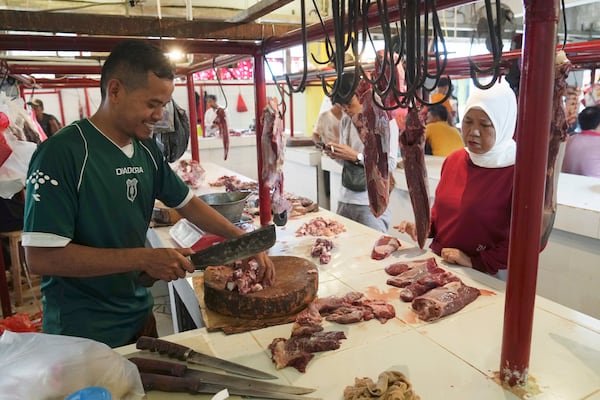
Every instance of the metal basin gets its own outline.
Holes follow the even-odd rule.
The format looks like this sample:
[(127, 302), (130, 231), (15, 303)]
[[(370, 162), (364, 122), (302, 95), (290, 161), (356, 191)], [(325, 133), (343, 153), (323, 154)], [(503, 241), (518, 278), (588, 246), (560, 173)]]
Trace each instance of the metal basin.
[(250, 191), (241, 191), (237, 192), (233, 192), (213, 193), (201, 195), (198, 197), (208, 204), (230, 221), (235, 223), (240, 221), (246, 200), (251, 193)]

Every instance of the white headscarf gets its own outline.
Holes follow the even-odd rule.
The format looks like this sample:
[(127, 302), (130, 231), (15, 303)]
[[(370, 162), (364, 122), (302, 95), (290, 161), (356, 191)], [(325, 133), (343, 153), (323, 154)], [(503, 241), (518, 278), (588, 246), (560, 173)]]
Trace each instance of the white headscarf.
[(487, 152), (483, 154), (476, 154), (466, 149), (469, 154), (472, 161), (475, 165), (486, 168), (499, 168), (514, 165), (516, 156), (516, 144), (513, 138), (516, 125), (517, 109), (516, 96), (510, 87), (505, 83), (498, 83), (486, 90), (475, 89), (468, 98), (464, 113), (466, 114), (468, 110), (475, 107), (483, 110), (489, 117), (494, 127), (496, 134), (496, 140), (494, 146)]

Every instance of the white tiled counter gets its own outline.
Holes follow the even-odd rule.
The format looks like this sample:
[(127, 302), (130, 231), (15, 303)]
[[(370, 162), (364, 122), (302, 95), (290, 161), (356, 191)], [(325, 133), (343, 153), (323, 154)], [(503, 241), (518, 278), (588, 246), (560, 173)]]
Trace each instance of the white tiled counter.
[[(344, 387), (353, 384), (355, 377), (369, 377), (375, 380), (384, 370), (398, 370), (406, 374), (423, 400), (519, 399), (517, 395), (501, 387), (494, 379), (500, 363), (504, 301), (504, 282), (474, 270), (446, 264), (440, 261), (440, 265), (456, 274), (468, 284), (483, 290), (483, 295), (459, 312), (432, 323), (419, 321), (408, 305), (399, 300), (398, 289), (386, 284), (387, 275), (382, 268), (400, 260), (421, 259), (432, 255), (403, 241), (403, 247), (385, 260), (377, 261), (370, 258), (371, 248), (380, 233), (325, 210), (289, 220), (286, 226), (277, 228), (277, 242), (270, 251), (270, 255), (293, 255), (310, 259), (310, 249), (315, 237), (296, 237), (295, 232), (301, 224), (317, 216), (339, 220), (348, 230), (333, 238), (335, 246), (330, 264), (319, 265), (319, 296), (343, 295), (350, 291), (361, 291), (368, 297), (387, 300), (396, 308), (396, 317), (383, 325), (376, 320), (347, 325), (324, 322), (325, 330), (343, 330), (347, 336), (338, 350), (318, 353), (309, 363), (305, 374), (290, 368), (276, 370), (270, 359), (269, 345), (274, 338), (290, 336), (292, 323), (228, 336), (219, 332), (208, 333), (204, 328), (177, 334), (163, 338), (279, 376), (278, 383), (318, 388), (310, 396), (330, 400), (341, 400)], [(536, 301), (529, 375), (532, 386), (527, 392), (530, 399), (600, 400), (600, 321), (540, 297)], [(148, 399), (186, 399), (191, 395), (149, 392)], [(120, 354), (129, 355), (137, 353), (133, 345), (117, 349)], [(191, 278), (179, 280), (189, 286)], [(205, 400), (209, 396), (195, 396)]]

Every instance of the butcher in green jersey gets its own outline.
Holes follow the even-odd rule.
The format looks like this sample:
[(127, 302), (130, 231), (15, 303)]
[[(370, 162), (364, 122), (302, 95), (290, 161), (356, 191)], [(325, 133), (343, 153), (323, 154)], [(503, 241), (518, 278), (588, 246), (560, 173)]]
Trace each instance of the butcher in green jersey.
[[(174, 88), (174, 67), (161, 50), (145, 41), (125, 40), (115, 47), (101, 69), (101, 106), (91, 118), (80, 120), (64, 128), (40, 145), (31, 160), (27, 180), (25, 217), (22, 242), (31, 271), (42, 276), (43, 312), (43, 330), (47, 333), (87, 337), (115, 347), (135, 342), (141, 334), (157, 336), (156, 325), (152, 311), (153, 299), (148, 289), (139, 284), (138, 277), (142, 271), (157, 279), (169, 281), (184, 277), (195, 269), (186, 256), (192, 254), (192, 249), (144, 248), (146, 235), (156, 198), (175, 209), (184, 217), (205, 231), (229, 238), (245, 233), (195, 196), (169, 166), (151, 136), (154, 125), (163, 117), (163, 108), (171, 99)], [(255, 256), (260, 265), (259, 277), (264, 284), (271, 284), (274, 278), (274, 264), (264, 252)]]

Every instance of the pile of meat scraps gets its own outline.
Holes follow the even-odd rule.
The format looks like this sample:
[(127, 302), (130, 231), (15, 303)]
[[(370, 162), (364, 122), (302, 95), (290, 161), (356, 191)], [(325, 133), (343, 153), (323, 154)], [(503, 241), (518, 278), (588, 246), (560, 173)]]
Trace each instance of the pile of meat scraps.
[(333, 296), (317, 299), (310, 303), (306, 309), (297, 315), (290, 338), (275, 338), (269, 346), (276, 368), (280, 369), (291, 366), (304, 373), (309, 361), (314, 357), (313, 353), (318, 352), (339, 349), (341, 340), (347, 338), (342, 331), (335, 331), (323, 332), (322, 319), (343, 324), (348, 324), (363, 321), (367, 321), (376, 317), (382, 324), (395, 317), (395, 310), (392, 305), (380, 300), (367, 299), (361, 292), (350, 292), (342, 297)]
[(179, 160), (176, 165), (174, 169), (177, 175), (189, 186), (194, 189), (199, 188), (202, 184), (205, 178), (206, 171), (202, 168), (198, 161), (194, 160)]
[(406, 376), (402, 372), (396, 371), (385, 371), (380, 374), (376, 383), (367, 377), (363, 378), (355, 378), (355, 386), (347, 386), (344, 390), (344, 400), (353, 400), (380, 399), (393, 400), (393, 399), (404, 400), (420, 400), (420, 397), (414, 392), (411, 384)]
[(231, 275), (227, 277), (226, 288), (230, 291), (236, 290), (242, 295), (263, 290), (263, 287), (258, 280), (257, 275), (259, 269), (259, 265), (257, 261), (253, 259), (245, 261), (236, 261), (233, 265), (233, 269)]
[(296, 236), (304, 236), (308, 235), (315, 236), (325, 236), (330, 237), (346, 231), (345, 226), (339, 222), (330, 219), (326, 219), (322, 217), (316, 217), (305, 223), (301, 227), (296, 230)]
[(401, 262), (388, 265), (384, 270), (394, 277), (387, 280), (387, 284), (401, 288), (400, 299), (405, 302), (412, 302), (411, 306), (421, 320), (432, 321), (456, 312), (475, 300), (481, 294), (478, 289), (465, 285), (457, 276), (439, 267), (435, 258), (430, 258), (408, 262)]
[(330, 251), (333, 249), (334, 245), (332, 241), (328, 239), (322, 238), (317, 238), (311, 249), (311, 257), (319, 257), (319, 261), (321, 265), (329, 263), (331, 259), (331, 255)]

